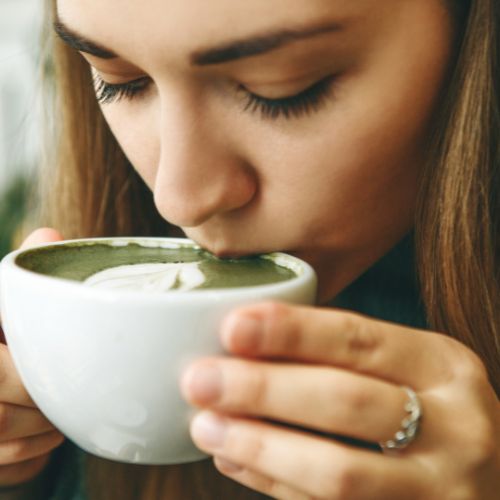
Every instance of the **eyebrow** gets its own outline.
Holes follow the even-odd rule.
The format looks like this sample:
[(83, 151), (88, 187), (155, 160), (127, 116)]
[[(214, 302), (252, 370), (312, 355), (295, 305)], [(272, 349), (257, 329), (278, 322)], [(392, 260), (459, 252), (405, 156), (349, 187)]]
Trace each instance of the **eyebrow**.
[[(331, 23), (299, 29), (289, 29), (277, 31), (273, 31), (243, 39), (225, 43), (215, 47), (196, 51), (190, 55), (190, 64), (198, 66), (204, 66), (220, 64), (267, 53), (299, 40), (311, 38), (328, 33), (340, 31), (341, 25), (337, 23)], [(112, 59), (120, 57), (111, 50), (86, 38), (68, 27), (62, 21), (58, 20), (54, 23), (54, 29), (56, 33), (66, 44), (75, 49), (103, 59)]]
[(340, 30), (340, 25), (338, 23), (311, 27), (304, 29), (274, 31), (262, 34), (245, 39), (231, 42), (206, 50), (195, 51), (190, 58), (191, 64), (201, 66), (220, 64), (267, 53), (282, 47), (295, 41), (311, 38), (324, 34)]
[(61, 21), (58, 20), (54, 22), (54, 31), (63, 41), (75, 50), (87, 53), (102, 59), (113, 59), (119, 57), (114, 52), (100, 45), (85, 38), (69, 28)]

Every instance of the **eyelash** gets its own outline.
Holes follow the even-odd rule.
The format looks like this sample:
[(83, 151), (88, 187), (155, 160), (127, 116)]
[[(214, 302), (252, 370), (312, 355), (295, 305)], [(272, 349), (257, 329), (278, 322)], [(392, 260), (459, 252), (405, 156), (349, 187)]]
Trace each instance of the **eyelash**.
[(260, 112), (262, 118), (267, 119), (275, 120), (282, 117), (286, 119), (299, 118), (313, 113), (319, 111), (321, 107), (330, 96), (333, 86), (334, 77), (331, 76), (319, 81), (296, 95), (277, 99), (270, 99), (259, 96), (250, 92), (243, 87), (240, 89), (246, 93), (246, 104), (244, 108), (245, 111)]
[[(333, 86), (334, 76), (330, 76), (317, 82), (303, 91), (295, 95), (277, 99), (268, 99), (250, 92), (243, 86), (239, 86), (239, 90), (245, 93), (246, 102), (244, 106), (244, 111), (259, 112), (264, 119), (275, 120), (282, 117), (286, 119), (299, 118), (318, 111), (324, 103), (330, 96)], [(94, 75), (94, 86), (98, 102), (103, 105), (126, 99), (131, 100), (137, 97), (146, 90), (150, 83), (150, 79), (144, 78), (121, 84), (109, 84), (97, 75)]]
[(129, 82), (121, 84), (111, 84), (106, 82), (96, 74), (93, 77), (96, 96), (99, 103), (103, 105), (119, 101), (123, 99), (128, 99), (130, 100), (136, 97), (145, 90), (149, 84), (149, 80), (146, 78), (142, 78)]

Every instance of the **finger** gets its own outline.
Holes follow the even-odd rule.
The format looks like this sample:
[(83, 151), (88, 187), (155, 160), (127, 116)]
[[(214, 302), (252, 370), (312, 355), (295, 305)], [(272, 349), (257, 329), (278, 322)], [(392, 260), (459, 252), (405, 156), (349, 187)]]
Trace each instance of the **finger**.
[(182, 379), (181, 389), (188, 402), (201, 407), (211, 408), (219, 412), (269, 418), (329, 433), (347, 436), (361, 440), (375, 442), (389, 440), (400, 426), (405, 414), (404, 408), (407, 401), (407, 394), (401, 387), (369, 377), (330, 367), (271, 363), (229, 359), (210, 359), (198, 361), (190, 366)]
[(419, 331), (345, 311), (297, 306), (275, 303), (268, 303), (242, 308), (232, 312), (223, 323), (221, 331), (222, 342), (228, 351), (235, 354), (254, 357), (281, 358), (319, 364), (326, 364), (349, 369), (420, 389), (436, 385), (445, 377), (449, 379), (449, 371), (456, 361), (449, 359), (455, 350), (450, 348), (453, 341), (445, 336), (429, 332)]
[(208, 412), (202, 412), (193, 419), (191, 426), (191, 435), (197, 446), (207, 453), (217, 456), (303, 492), (314, 497), (332, 499), (343, 498), (406, 498), (420, 498), (423, 490), (428, 472), (420, 462), (402, 458), (390, 457), (369, 451), (362, 450), (295, 430), (285, 429), (275, 425), (255, 421), (224, 417)]
[(0, 402), (33, 408), (37, 408), (37, 407), (27, 392), (21, 380), (12, 360), (8, 347), (0, 343)]
[[(59, 241), (63, 239), (61, 233), (54, 229), (50, 228), (40, 228), (31, 233), (24, 241), (20, 247), (20, 250), (24, 250), (41, 244), (54, 242)], [(6, 342), (4, 331), (3, 331), (1, 326), (2, 322), (2, 319), (0, 315), (0, 343), (5, 344)]]
[(47, 454), (35, 458), (11, 465), (4, 466), (0, 466), (0, 487), (12, 487), (23, 484), (38, 476), (47, 465), (51, 457), (51, 454)]
[(0, 404), (0, 443), (18, 438), (28, 437), (56, 430), (54, 426), (46, 418), (39, 410), (14, 405), (4, 404)]
[(45, 433), (21, 439), (17, 439), (6, 442), (0, 444), (0, 466), (18, 463), (44, 455), (50, 452), (62, 444), (65, 438), (60, 432), (56, 431)]
[(60, 232), (54, 229), (50, 228), (41, 228), (34, 231), (25, 239), (20, 248), (20, 249), (24, 250), (41, 244), (55, 242), (63, 240), (63, 237)]
[(215, 456), (214, 461), (215, 466), (221, 473), (239, 483), (255, 491), (260, 492), (277, 499), (290, 500), (312, 500), (311, 496), (289, 487), (288, 486), (263, 475), (242, 467)]

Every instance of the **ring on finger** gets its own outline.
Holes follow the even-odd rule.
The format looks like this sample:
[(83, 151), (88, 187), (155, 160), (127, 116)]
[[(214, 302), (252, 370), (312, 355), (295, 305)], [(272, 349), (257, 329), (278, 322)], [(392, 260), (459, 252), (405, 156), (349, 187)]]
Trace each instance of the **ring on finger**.
[(422, 406), (419, 398), (413, 389), (404, 385), (402, 388), (408, 395), (408, 400), (405, 406), (405, 411), (407, 412), (407, 416), (402, 420), (400, 429), (395, 433), (393, 438), (387, 441), (378, 443), (384, 452), (402, 450), (411, 444), (415, 439), (419, 433), (422, 416)]

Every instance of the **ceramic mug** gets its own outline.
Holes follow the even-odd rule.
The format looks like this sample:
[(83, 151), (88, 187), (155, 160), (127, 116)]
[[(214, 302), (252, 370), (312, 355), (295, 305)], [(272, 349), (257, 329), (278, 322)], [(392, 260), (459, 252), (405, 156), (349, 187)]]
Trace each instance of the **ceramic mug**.
[[(185, 293), (146, 293), (139, 291), (122, 291), (91, 288), (78, 282), (44, 275), (22, 268), (15, 260), (30, 250), (11, 252), (0, 265), (0, 304), (4, 331), (15, 365), (28, 392), (41, 411), (61, 432), (82, 449), (97, 456), (122, 462), (146, 464), (178, 464), (203, 459), (206, 455), (196, 448), (189, 435), (189, 420), (194, 410), (181, 398), (179, 387), (180, 376), (184, 366), (196, 358), (223, 354), (217, 333), (223, 318), (233, 307), (265, 300), (274, 300), (303, 304), (314, 304), (316, 295), (316, 275), (308, 264), (290, 255), (278, 253), (267, 256), (280, 265), (292, 269), (296, 276), (284, 282), (239, 288), (198, 290)], [(180, 244), (198, 248), (191, 240), (168, 238), (98, 238), (53, 243), (36, 247), (43, 248), (56, 245), (100, 243), (125, 245), (131, 243), (173, 248)]]

